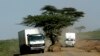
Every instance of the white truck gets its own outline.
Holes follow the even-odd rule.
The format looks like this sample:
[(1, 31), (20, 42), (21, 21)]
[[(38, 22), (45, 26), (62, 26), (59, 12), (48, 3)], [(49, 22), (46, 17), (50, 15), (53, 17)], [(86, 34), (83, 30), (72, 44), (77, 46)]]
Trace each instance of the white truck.
[(66, 38), (65, 42), (66, 46), (69, 46), (74, 47), (76, 39), (75, 33), (67, 33), (65, 34)]
[(31, 29), (26, 29), (18, 32), (19, 40), (20, 53), (23, 54), (27, 53), (33, 50), (44, 52), (45, 44), (44, 38), (43, 34), (41, 34), (38, 28), (35, 28)]

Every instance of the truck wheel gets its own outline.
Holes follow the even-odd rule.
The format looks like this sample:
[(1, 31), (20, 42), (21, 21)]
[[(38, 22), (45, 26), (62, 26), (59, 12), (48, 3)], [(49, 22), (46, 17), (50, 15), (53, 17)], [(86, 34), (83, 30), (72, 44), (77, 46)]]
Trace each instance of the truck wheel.
[(20, 54), (24, 55), (22, 54), (28, 54), (30, 51), (30, 47), (29, 47), (26, 45), (22, 45), (20, 48)]
[(75, 47), (75, 44), (73, 44), (72, 47)]
[(20, 53), (21, 55), (25, 54), (23, 47), (20, 47)]
[(44, 49), (43, 50), (42, 48), (41, 53), (44, 53)]

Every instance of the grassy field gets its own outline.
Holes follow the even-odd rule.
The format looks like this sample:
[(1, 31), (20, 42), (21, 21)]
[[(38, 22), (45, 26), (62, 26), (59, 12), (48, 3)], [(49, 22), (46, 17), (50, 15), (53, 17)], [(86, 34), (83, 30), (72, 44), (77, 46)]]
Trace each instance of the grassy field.
[(14, 54), (18, 54), (18, 49), (19, 51), (18, 46), (18, 40), (16, 39), (12, 39), (10, 40), (0, 40), (0, 56), (14, 56)]
[(88, 39), (95, 39), (100, 40), (100, 31), (89, 31), (91, 32), (87, 32), (79, 33), (77, 34), (79, 38)]

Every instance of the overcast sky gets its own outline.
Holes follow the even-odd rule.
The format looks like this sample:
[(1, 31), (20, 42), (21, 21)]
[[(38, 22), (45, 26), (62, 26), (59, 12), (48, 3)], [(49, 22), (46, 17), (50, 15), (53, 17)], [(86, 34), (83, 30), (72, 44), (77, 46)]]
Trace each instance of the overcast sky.
[(74, 25), (78, 26), (83, 25), (86, 27), (86, 30), (94, 30), (100, 28), (100, 6), (99, 8), (100, 4), (100, 0), (0, 0), (0, 39), (4, 39), (15, 38), (19, 37), (17, 36), (17, 32), (23, 29), (28, 28), (22, 25), (18, 25), (18, 23), (20, 23), (24, 17), (26, 17), (28, 15), (36, 15), (41, 13), (40, 9), (44, 6), (47, 5), (53, 5), (57, 7), (58, 8), (69, 7), (73, 7), (80, 11), (86, 12), (85, 13), (85, 17), (80, 20), (77, 24)]

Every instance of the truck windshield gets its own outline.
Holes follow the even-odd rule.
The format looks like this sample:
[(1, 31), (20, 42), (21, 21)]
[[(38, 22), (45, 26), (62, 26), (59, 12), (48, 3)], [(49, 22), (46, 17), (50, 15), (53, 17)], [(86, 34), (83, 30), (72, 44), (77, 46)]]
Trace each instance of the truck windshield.
[(74, 39), (66, 39), (66, 41), (74, 41)]
[(39, 40), (43, 40), (43, 35), (37, 34), (35, 35), (28, 35), (28, 40), (31, 41)]

